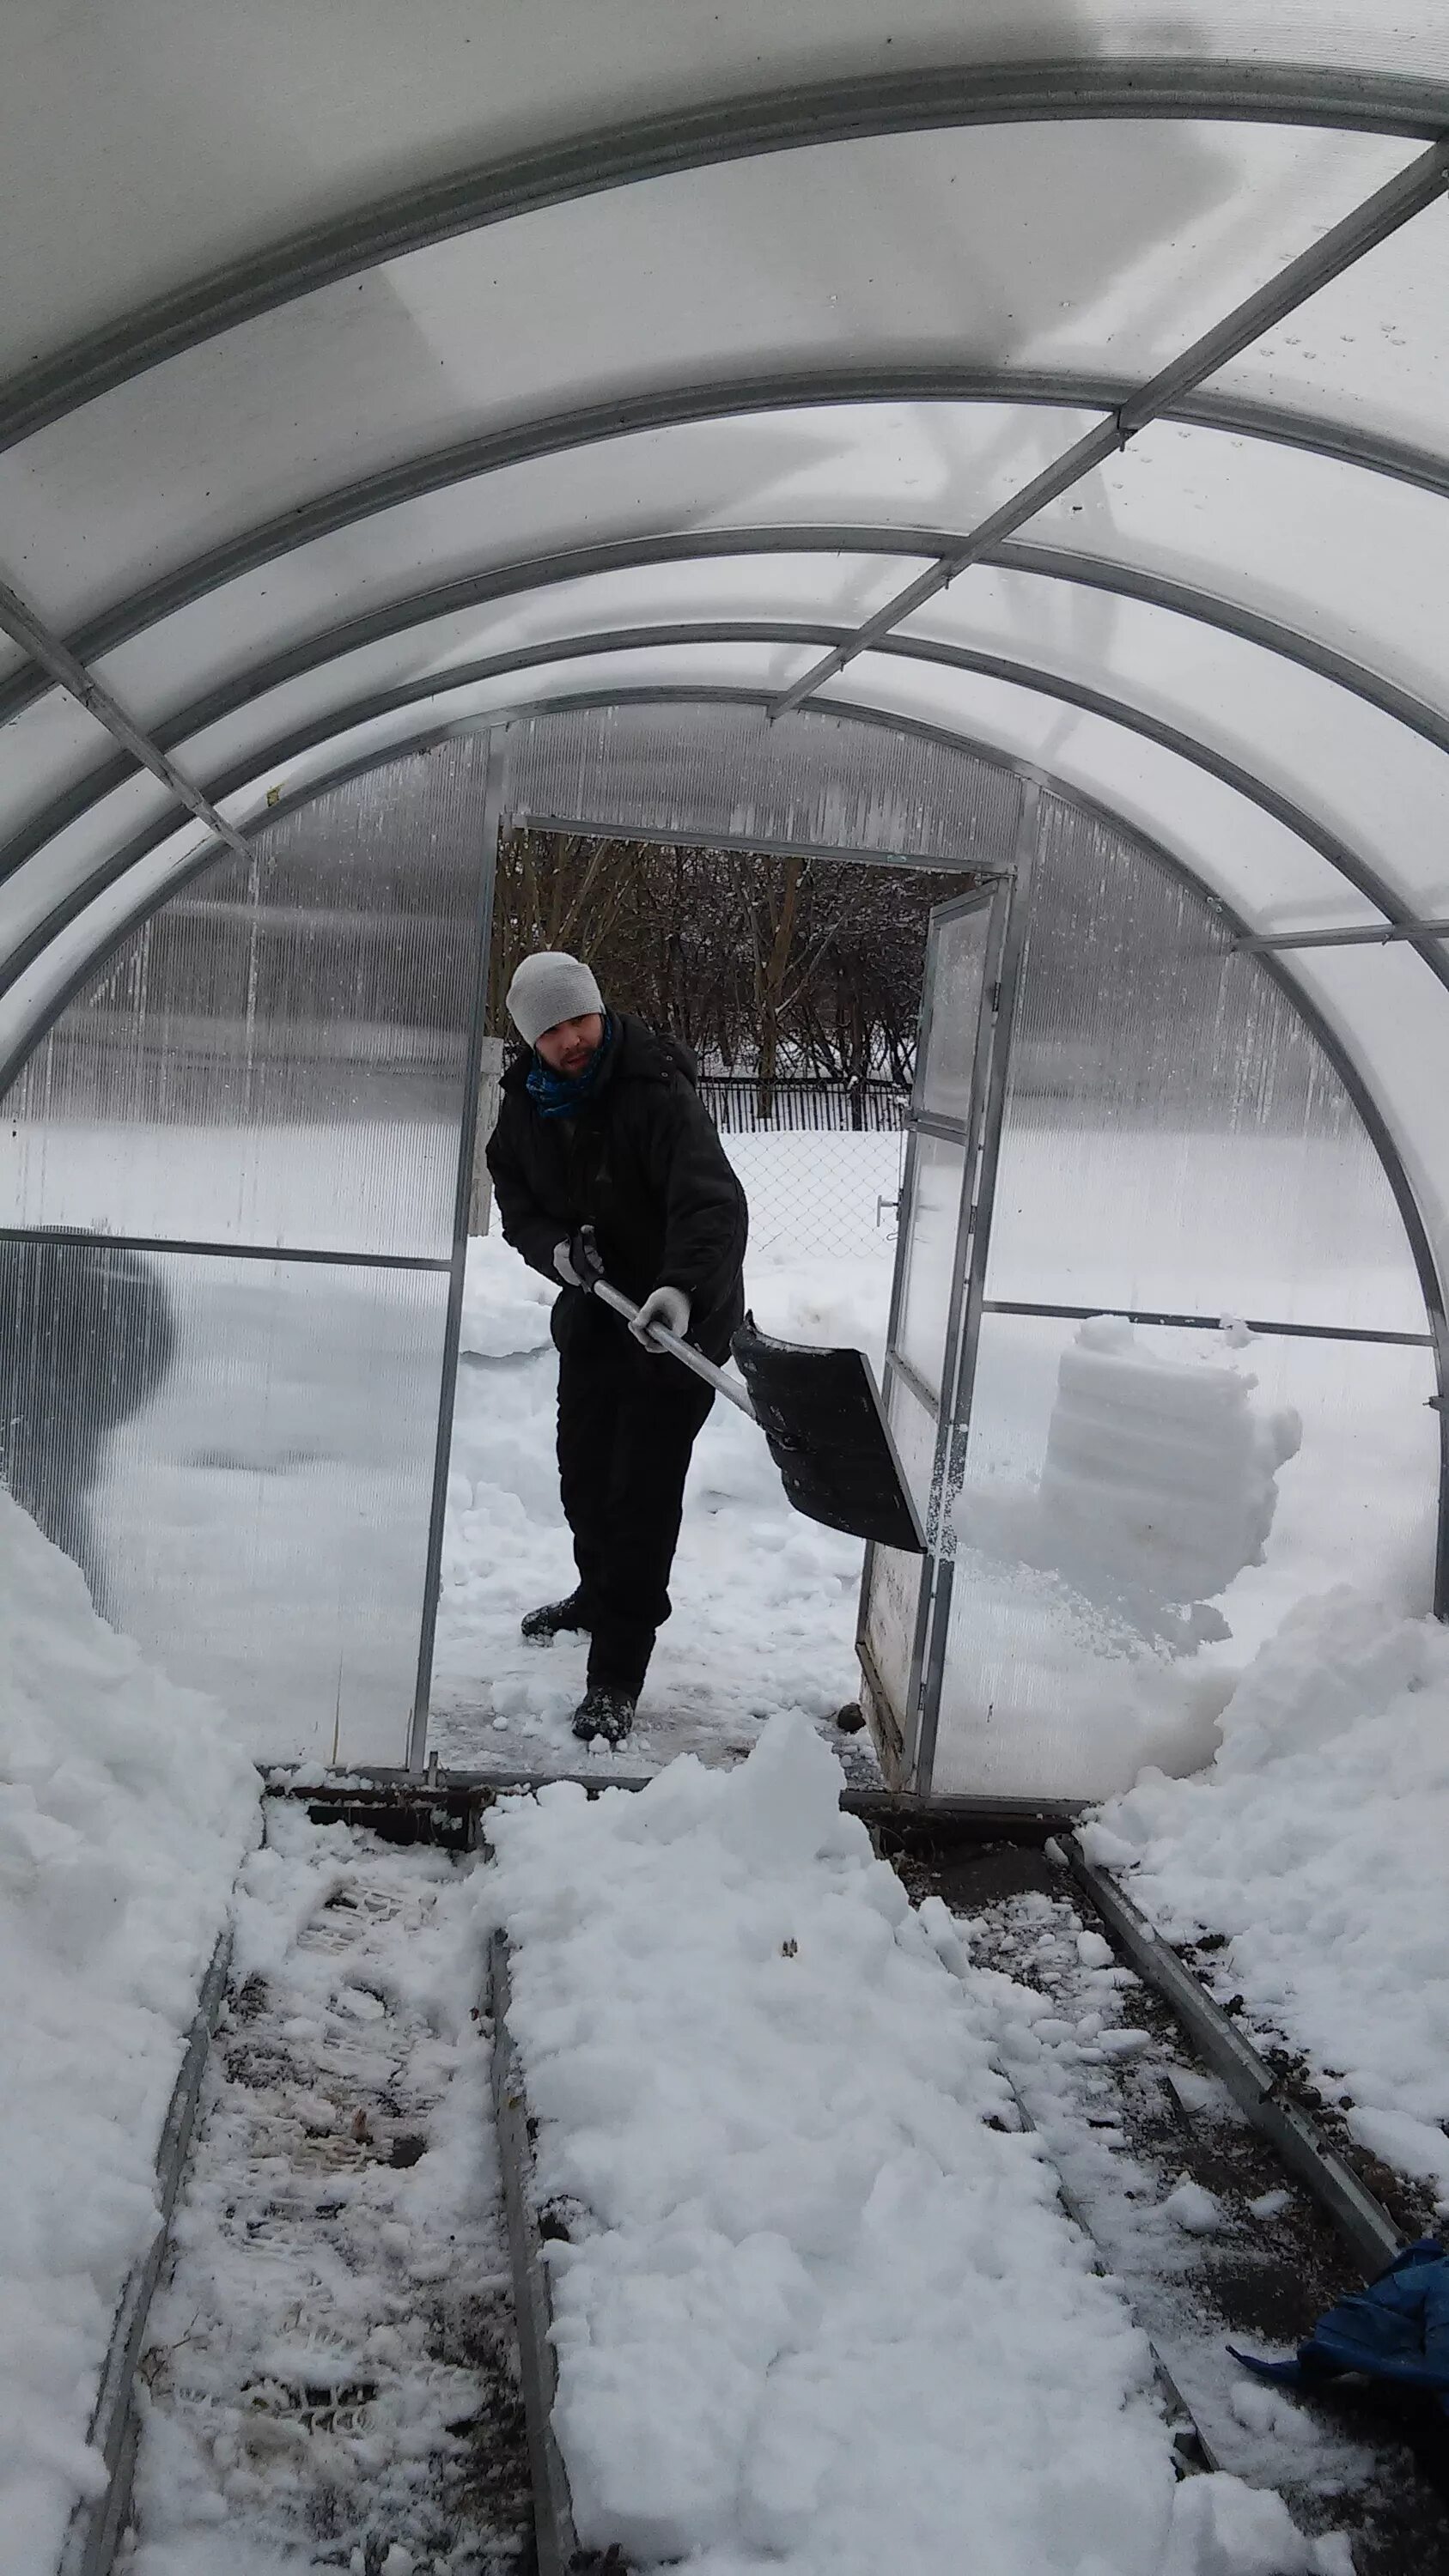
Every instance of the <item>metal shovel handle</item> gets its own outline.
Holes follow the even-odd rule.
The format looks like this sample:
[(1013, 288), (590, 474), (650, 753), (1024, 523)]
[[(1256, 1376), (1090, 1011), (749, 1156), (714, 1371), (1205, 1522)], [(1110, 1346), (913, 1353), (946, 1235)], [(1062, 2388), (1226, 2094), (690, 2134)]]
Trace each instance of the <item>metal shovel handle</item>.
[[(649, 1339), (675, 1358), (752, 1420), (757, 1418), (744, 1391), (704, 1357), (692, 1344), (659, 1325), (650, 1324)], [(590, 1292), (628, 1321), (636, 1320), (640, 1308), (603, 1279), (597, 1279)]]

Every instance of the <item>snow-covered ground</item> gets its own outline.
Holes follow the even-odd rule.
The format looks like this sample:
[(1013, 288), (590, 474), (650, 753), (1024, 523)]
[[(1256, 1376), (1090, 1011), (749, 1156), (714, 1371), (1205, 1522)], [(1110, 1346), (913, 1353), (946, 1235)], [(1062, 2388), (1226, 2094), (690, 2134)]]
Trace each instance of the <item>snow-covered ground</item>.
[(539, 2191), (569, 2214), (569, 2241), (551, 2243), (560, 2380), (556, 2416), (582, 2539), (646, 2565), (683, 2556), (698, 2576), (876, 2576), (883, 2567), (1023, 2576), (1343, 2576), (1343, 2541), (1300, 2538), (1280, 2498), (1219, 2475), (1178, 2485), (1143, 2334), (1057, 2203), (1053, 2172), (992, 2059), (1003, 1980), (974, 1970), (939, 1899), (916, 1911), (858, 1823), (839, 1814), (839, 1770), (801, 1716), (774, 1719), (747, 1763), (725, 1771), (683, 1759), (641, 1793), (594, 1800), (566, 1782), (494, 1812), (488, 1828), (499, 1857), (479, 1896), (513, 1941), (513, 2014), (536, 2119)]
[(1204, 1967), (1221, 1992), (1241, 1995), (1250, 2021), (1301, 2050), (1323, 2095), (1344, 2107), (1351, 2133), (1389, 2166), (1429, 2186), (1441, 2212), (1449, 2215), (1449, 1631), (1432, 1620), (1404, 1620), (1347, 1586), (1301, 1606), (1249, 1668), (1223, 1712), (1221, 1748), (1208, 1771), (1181, 1781), (1150, 1775), (1105, 1809), (1087, 1837), (1097, 1858), (1124, 1871), (1130, 1891), (1170, 1940), (1214, 1939)]
[(71, 2506), (105, 2482), (86, 2435), (116, 2304), (129, 2269), (148, 2247), (157, 2225), (155, 2154), (202, 1974), (224, 1922), (235, 1869), (257, 1828), (258, 1779), (216, 1704), (175, 1687), (94, 1614), (80, 1573), (0, 1491), (0, 2172), (0, 2520), (6, 2576), (52, 2576)]

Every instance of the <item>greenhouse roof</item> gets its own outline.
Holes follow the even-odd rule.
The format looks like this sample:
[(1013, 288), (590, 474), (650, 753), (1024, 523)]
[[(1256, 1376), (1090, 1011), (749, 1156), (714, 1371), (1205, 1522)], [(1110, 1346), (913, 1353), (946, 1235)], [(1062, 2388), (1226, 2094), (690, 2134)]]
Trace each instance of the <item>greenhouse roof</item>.
[(1349, 1052), (1396, 1138), (1442, 1263), (1449, 1252), (1449, 831), (1449, 402), (1449, 19), (1440, 0), (1105, 0), (493, 0), (355, 0), (341, 13), (264, 0), (115, 0), (103, 13), (11, 0), (0, 124), (9, 294), (0, 322), (0, 853), (0, 1061), (11, 1070), (85, 963), (199, 856), (315, 784), (465, 720), (663, 690), (930, 723), (1089, 796), (1172, 852), (1261, 939), (1292, 940), (1282, 964)]

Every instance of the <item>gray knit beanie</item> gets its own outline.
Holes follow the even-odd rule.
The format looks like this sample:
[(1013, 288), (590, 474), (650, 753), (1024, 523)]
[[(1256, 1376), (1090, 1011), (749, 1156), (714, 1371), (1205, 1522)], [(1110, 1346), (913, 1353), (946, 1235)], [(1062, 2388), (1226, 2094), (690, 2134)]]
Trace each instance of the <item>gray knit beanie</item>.
[(526, 1044), (534, 1046), (540, 1034), (564, 1021), (604, 1011), (604, 1003), (591, 968), (567, 953), (543, 951), (524, 959), (514, 974), (507, 993), (507, 1009)]

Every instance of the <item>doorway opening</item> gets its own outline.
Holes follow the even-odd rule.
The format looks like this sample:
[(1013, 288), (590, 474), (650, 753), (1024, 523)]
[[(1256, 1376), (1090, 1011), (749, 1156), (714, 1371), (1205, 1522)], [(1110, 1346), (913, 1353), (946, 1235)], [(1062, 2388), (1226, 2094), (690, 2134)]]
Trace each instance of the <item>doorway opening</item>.
[[(448, 1768), (573, 1771), (581, 1750), (568, 1725), (584, 1672), (581, 1639), (530, 1648), (518, 1634), (525, 1611), (572, 1588), (573, 1566), (554, 1462), (555, 1355), (548, 1331), (554, 1290), (504, 1242), (487, 1182), (486, 1149), (510, 1036), (504, 996), (519, 961), (540, 948), (566, 949), (592, 965), (608, 1004), (683, 1043), (750, 1208), (746, 1297), (761, 1329), (789, 1340), (862, 1348), (880, 1374), (887, 1338), (925, 959), (932, 912), (980, 887), (982, 871), (927, 869), (522, 825), (500, 835), (488, 975), (483, 1068), (428, 1743)], [(863, 1545), (792, 1513), (760, 1433), (718, 1403), (695, 1450), (671, 1600), (635, 1728), (612, 1767), (636, 1774), (690, 1749), (709, 1761), (741, 1757), (774, 1710), (796, 1706), (825, 1727), (860, 1698), (855, 1649)], [(866, 1740), (835, 1733), (842, 1751)]]

